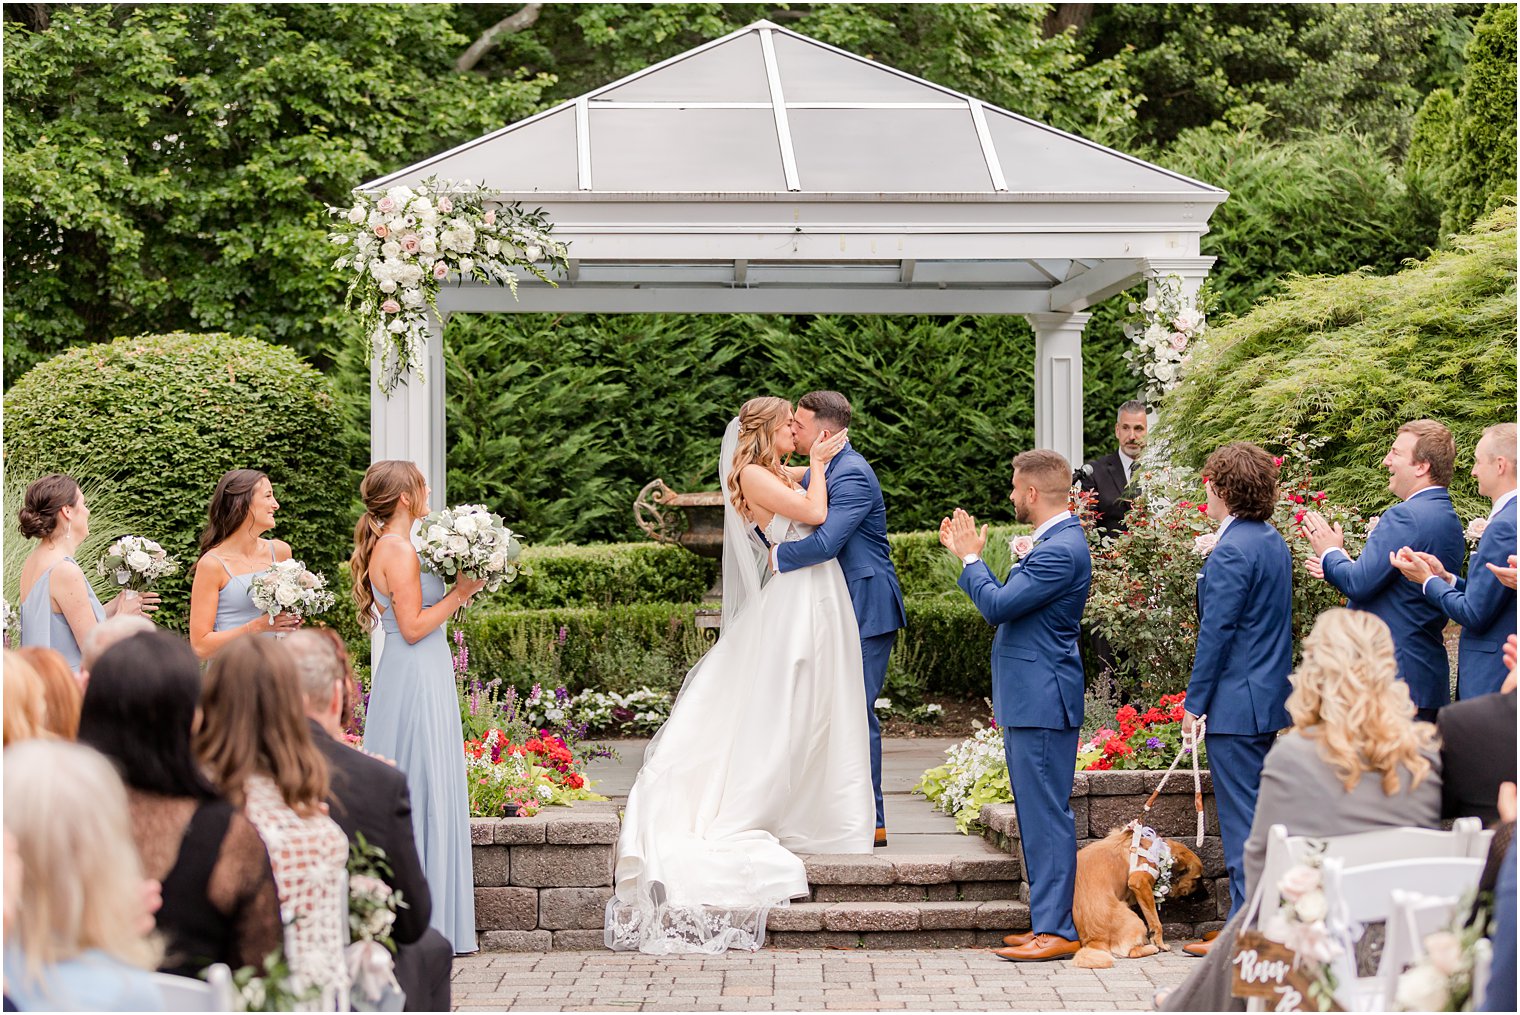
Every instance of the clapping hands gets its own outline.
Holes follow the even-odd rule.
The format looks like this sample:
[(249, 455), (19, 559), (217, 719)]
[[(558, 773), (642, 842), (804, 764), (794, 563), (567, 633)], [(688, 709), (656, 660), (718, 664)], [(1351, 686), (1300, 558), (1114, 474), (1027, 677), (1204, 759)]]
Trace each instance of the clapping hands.
[(1454, 582), (1454, 576), (1447, 572), (1441, 561), (1432, 554), (1421, 551), (1414, 551), (1407, 546), (1389, 554), (1390, 564), (1406, 578), (1414, 583), (1422, 585), (1431, 577), (1439, 577), (1449, 582)]
[(950, 517), (942, 519), (939, 531), (940, 542), (956, 556), (962, 558), (969, 554), (980, 554), (986, 545), (988, 526), (984, 524), (978, 532), (974, 517), (960, 508), (956, 508)]
[(1501, 584), (1513, 590), (1517, 589), (1517, 558), (1514, 554), (1508, 556), (1508, 567), (1503, 567), (1490, 563), (1486, 565), (1493, 574), (1497, 577)]

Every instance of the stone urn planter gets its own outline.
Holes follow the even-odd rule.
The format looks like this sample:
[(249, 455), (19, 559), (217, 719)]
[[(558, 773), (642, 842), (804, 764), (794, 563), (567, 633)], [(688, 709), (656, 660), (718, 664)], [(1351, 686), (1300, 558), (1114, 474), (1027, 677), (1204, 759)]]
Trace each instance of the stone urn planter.
[[(678, 493), (658, 478), (646, 484), (634, 498), (634, 518), (637, 525), (653, 540), (678, 545), (697, 555), (721, 561), (724, 532), (724, 505), (721, 490)], [(720, 610), (697, 610), (696, 623), (699, 628), (719, 628)], [(708, 599), (721, 600), (722, 579), (720, 570), (713, 587), (707, 593)]]

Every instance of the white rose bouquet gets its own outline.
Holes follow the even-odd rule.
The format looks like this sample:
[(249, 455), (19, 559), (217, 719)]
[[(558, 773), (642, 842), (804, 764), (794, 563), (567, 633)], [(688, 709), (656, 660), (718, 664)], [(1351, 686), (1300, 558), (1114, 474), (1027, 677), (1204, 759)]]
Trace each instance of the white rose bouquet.
[(425, 568), (446, 579), (461, 575), (486, 582), (485, 591), (494, 591), (530, 571), (519, 563), (521, 543), (498, 515), (491, 512), (484, 506), (467, 504), (432, 512), (420, 523), (421, 555)]
[(3, 615), (3, 629), (4, 643), (6, 647), (11, 647), (13, 635), (19, 627), (19, 614), (4, 597), (0, 595), (0, 615)]
[(325, 612), (335, 604), (335, 595), (326, 589), (327, 582), (324, 576), (307, 570), (303, 562), (294, 558), (274, 563), (266, 570), (254, 576), (250, 583), (250, 597), (255, 605), (272, 620), (281, 612), (301, 618), (308, 617)]
[(139, 593), (153, 589), (160, 578), (178, 572), (180, 565), (178, 559), (170, 555), (156, 542), (145, 537), (129, 535), (119, 538), (108, 547), (96, 565), (98, 573), (122, 588)]

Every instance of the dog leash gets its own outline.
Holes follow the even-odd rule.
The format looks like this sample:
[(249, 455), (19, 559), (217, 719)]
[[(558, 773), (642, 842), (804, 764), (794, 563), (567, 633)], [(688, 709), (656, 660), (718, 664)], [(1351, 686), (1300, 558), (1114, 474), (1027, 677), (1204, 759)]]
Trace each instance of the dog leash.
[(1191, 765), (1194, 784), (1194, 803), (1196, 814), (1196, 830), (1195, 847), (1202, 847), (1205, 828), (1205, 817), (1197, 746), (1205, 736), (1206, 716), (1201, 715), (1196, 718), (1191, 733), (1183, 732), (1178, 753), (1158, 784), (1144, 804), (1141, 817), (1132, 823), (1131, 860), (1130, 872), (1137, 869), (1136, 858), (1142, 851), (1140, 845), (1142, 833), (1146, 826), (1144, 820), (1161, 793), (1168, 779), (1178, 766), (1185, 755), (1191, 755)]

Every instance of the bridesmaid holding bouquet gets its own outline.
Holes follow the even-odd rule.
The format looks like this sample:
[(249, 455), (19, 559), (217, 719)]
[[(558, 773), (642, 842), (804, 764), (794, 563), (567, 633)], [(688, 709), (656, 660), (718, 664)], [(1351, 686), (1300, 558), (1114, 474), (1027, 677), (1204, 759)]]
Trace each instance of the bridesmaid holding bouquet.
[(300, 618), (282, 612), (271, 620), (254, 604), (250, 591), (253, 578), (277, 562), (292, 558), (291, 548), (283, 540), (262, 538), (274, 526), (279, 505), (268, 477), (261, 470), (237, 469), (227, 472), (218, 483), (208, 509), (209, 521), (200, 538), (201, 556), (194, 567), (189, 624), (189, 642), (199, 658), (207, 659), (242, 634), (289, 631), (300, 626)]
[(119, 594), (106, 604), (101, 602), (73, 556), (89, 535), (89, 509), (76, 479), (56, 472), (40, 478), (27, 487), (19, 514), (20, 533), (40, 543), (25, 559), (19, 583), (20, 646), (51, 648), (61, 653), (76, 673), (81, 664), (81, 643), (96, 625), (108, 616), (152, 613), (157, 607), (159, 596), (152, 592)]
[(412, 806), (413, 830), (433, 899), (431, 923), (460, 954), (476, 951), (472, 856), (462, 727), (452, 662), (444, 624), (487, 583), (460, 575), (450, 589), (436, 574), (425, 572), (409, 537), (414, 523), (428, 513), (429, 487), (419, 469), (412, 462), (393, 460), (374, 463), (365, 475), (360, 491), (366, 510), (357, 523), (351, 565), (353, 592), (361, 623), (372, 629), (377, 621), (386, 635), (373, 674), (364, 741), (365, 750), (394, 760), (407, 777)]

